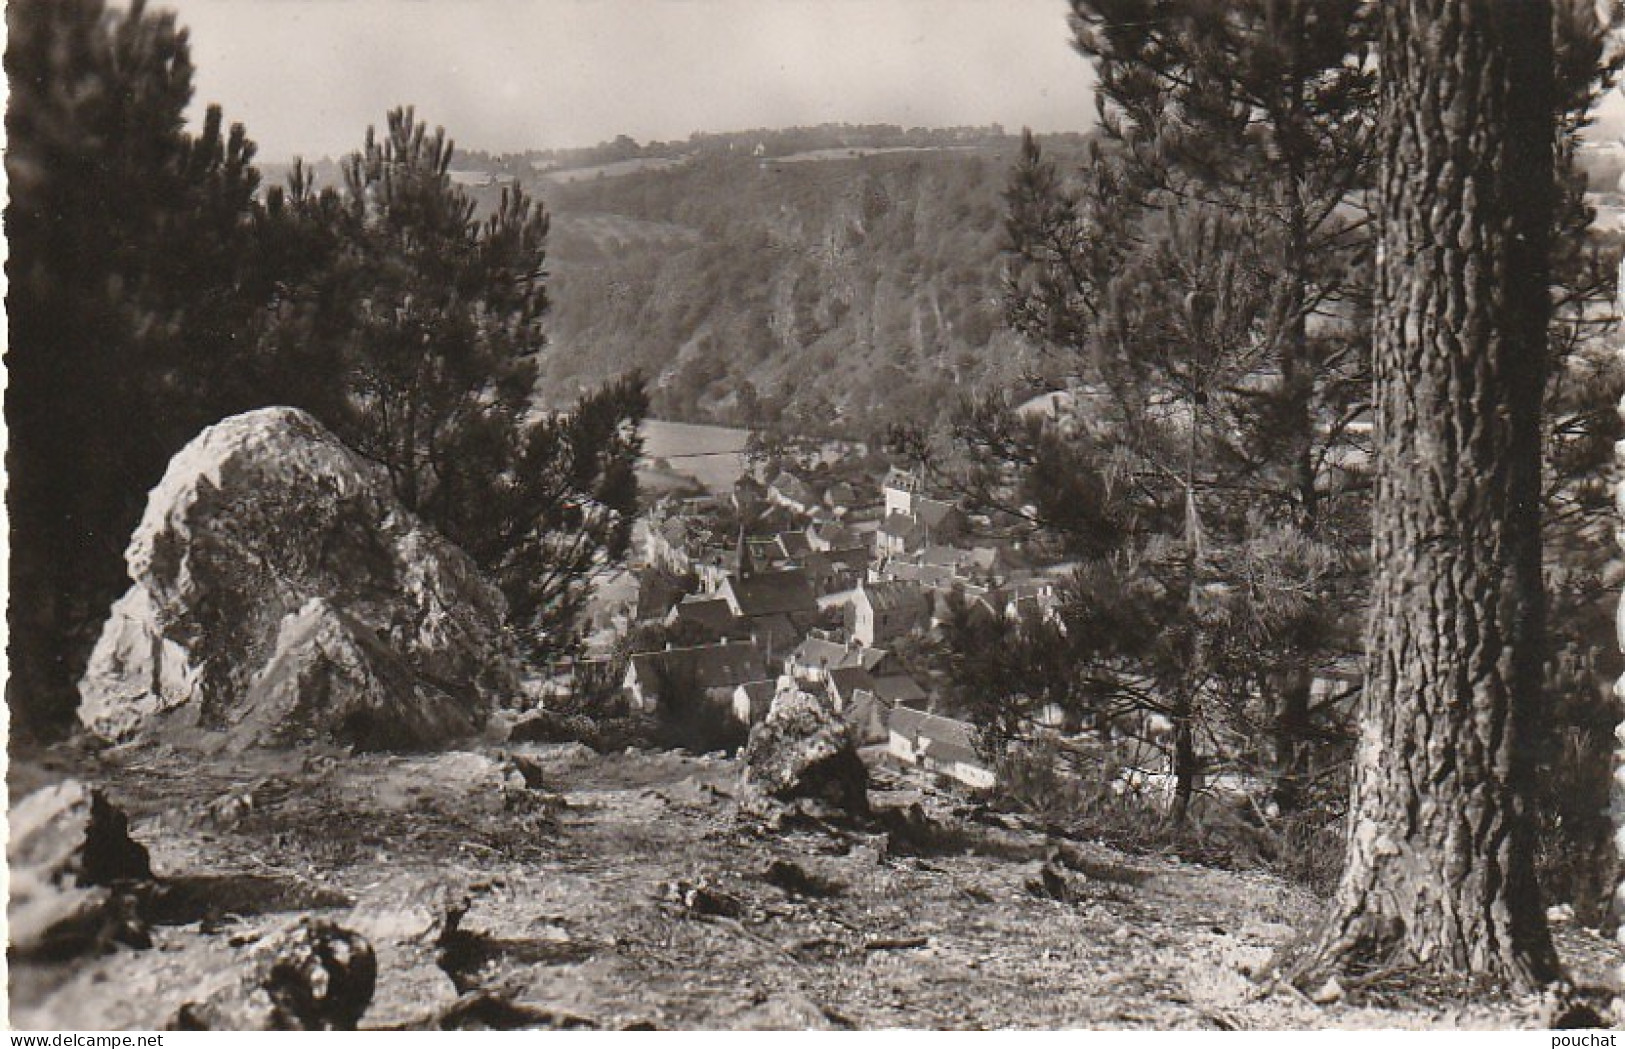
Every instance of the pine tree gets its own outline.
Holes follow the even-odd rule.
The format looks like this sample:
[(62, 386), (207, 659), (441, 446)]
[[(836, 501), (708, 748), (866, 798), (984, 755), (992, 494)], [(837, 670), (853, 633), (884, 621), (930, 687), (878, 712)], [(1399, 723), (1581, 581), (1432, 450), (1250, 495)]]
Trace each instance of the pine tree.
[(258, 176), (251, 165), (254, 149), (239, 125), (223, 131), (219, 110), (211, 108), (198, 136), (183, 131), (193, 72), (186, 35), (168, 13), (148, 13), (140, 0), (121, 13), (99, 0), (20, 0), (8, 7), (5, 65), (11, 80), (6, 164), (11, 200), (7, 210), (10, 341), (6, 400), (12, 556), (8, 701), (22, 733), (48, 733), (62, 729), (77, 703), (74, 685), (108, 606), (123, 584), (122, 552), (149, 487), (157, 482), (170, 455), (221, 411), (223, 377), (235, 374), (240, 347), (232, 337), (254, 305), (237, 293), (255, 266), (244, 246)]
[(303, 166), (258, 204), (253, 142), (211, 106), (197, 134), (183, 130), (193, 74), (185, 30), (137, 0), (126, 13), (106, 9), (102, 0), (22, 0), (9, 8), (6, 65), (14, 89), (8, 113), (10, 378), (7, 399), (12, 536), (10, 701), (20, 736), (60, 732), (77, 704), (76, 681), (108, 606), (124, 584), (122, 552), (148, 491), (173, 453), (204, 427), (227, 415), (276, 402), (304, 407), (386, 467), (402, 500), (467, 548), (503, 586), (517, 627), (539, 655), (570, 647), (593, 577), (625, 555), (638, 496), (634, 473), (647, 397), (635, 376), (612, 384), (557, 417), (531, 413), (545, 290), (546, 212), (517, 190), (481, 221), (447, 174), (453, 146), (402, 111), (392, 114), (387, 134), (350, 159), (344, 191), (317, 190)]
[(1551, 3), (1417, 0), (1384, 6), (1380, 116), (1376, 352), (1378, 423), (1373, 602), (1345, 869), (1330, 915), (1294, 972), (1300, 982), (1354, 969), (1406, 964), (1526, 989), (1553, 981), (1559, 971), (1535, 878), (1532, 790), (1542, 671), (1541, 414), (1547, 371), (1555, 113)]
[(633, 375), (586, 396), (567, 412), (552, 416), (533, 410), (538, 354), (545, 342), (547, 212), (518, 187), (506, 189), (492, 215), (477, 219), (474, 202), (449, 177), (454, 146), (441, 129), (431, 132), (409, 107), (391, 111), (382, 137), (369, 128), (363, 149), (345, 159), (343, 192), (313, 192), (301, 171), (270, 203), (292, 244), (319, 258), (286, 294), (291, 308), (261, 339), (276, 346), (310, 340), (321, 358), (339, 363), (341, 399), (316, 410), (352, 447), (385, 466), (398, 497), (466, 550), (496, 580), (508, 599), (511, 622), (538, 659), (569, 651), (594, 576), (625, 556), (638, 501), (634, 466), (642, 448), (638, 428), (649, 407), (641, 380)]
[[(1274, 380), (1253, 390), (1254, 496), (1265, 518), (1331, 550), (1359, 547), (1359, 481), (1338, 468), (1337, 447), (1350, 443), (1348, 427), (1366, 407), (1367, 354), (1355, 322), (1364, 300), (1362, 191), (1367, 183), (1372, 112), (1372, 4), (1361, 0), (1072, 0), (1077, 49), (1097, 62), (1097, 103), (1107, 137), (1122, 145), (1131, 182), (1173, 207), (1195, 201), (1247, 219), (1273, 291), (1270, 309), (1259, 323), (1259, 338), (1270, 347)], [(1315, 720), (1310, 703), (1316, 653), (1305, 650), (1298, 659), (1282, 659), (1259, 685), (1275, 711), (1271, 731), (1276, 801), (1285, 809), (1300, 803)], [(1346, 611), (1351, 593), (1332, 593)]]
[[(1279, 697), (1282, 681), (1331, 663), (1350, 647), (1341, 625), (1357, 591), (1333, 540), (1358, 521), (1352, 487), (1324, 462), (1346, 437), (1347, 414), (1322, 429), (1324, 397), (1316, 400), (1317, 534), (1309, 534), (1280, 483), (1279, 404), (1286, 343), (1278, 335), (1280, 280), (1272, 256), (1271, 221), (1241, 208), (1176, 196), (1144, 180), (1142, 163), (1125, 140), (1095, 147), (1076, 176), (1065, 180), (1029, 137), (1007, 190), (1009, 321), (1050, 354), (1050, 369), (1074, 394), (1058, 421), (1017, 423), (992, 404), (970, 415), (959, 433), (977, 462), (968, 481), (973, 501), (1025, 514), (1069, 556), (1086, 559), (1064, 611), (1086, 708), (1110, 715), (1136, 709), (1170, 722), (1176, 810), (1188, 809), (1201, 761), (1215, 758), (1288, 771), (1278, 781), (1303, 777), (1310, 743), (1325, 740), (1327, 713), (1304, 704), (1284, 747), (1280, 712), (1261, 717), (1257, 696)], [(1357, 357), (1358, 339), (1343, 331), (1317, 333), (1316, 346)], [(1260, 739), (1278, 741), (1273, 751), (1260, 752)]]

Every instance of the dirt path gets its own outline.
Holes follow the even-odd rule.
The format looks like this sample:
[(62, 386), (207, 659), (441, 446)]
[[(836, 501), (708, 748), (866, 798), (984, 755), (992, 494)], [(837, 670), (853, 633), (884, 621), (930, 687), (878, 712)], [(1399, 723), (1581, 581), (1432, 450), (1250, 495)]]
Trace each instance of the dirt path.
[[(475, 990), (520, 1009), (522, 1021), (559, 1026), (693, 1028), (1285, 1028), (1343, 1026), (1532, 1026), (1536, 1004), (1319, 1007), (1288, 991), (1263, 993), (1250, 977), (1314, 914), (1314, 901), (1269, 875), (1211, 870), (1160, 858), (1129, 858), (1099, 846), (1073, 845), (1069, 903), (1033, 893), (1046, 841), (1024, 830), (966, 823), (950, 845), (919, 855), (874, 829), (764, 831), (733, 813), (733, 763), (667, 754), (594, 755), (578, 747), (525, 746), (427, 756), (258, 756), (229, 770), (151, 751), (73, 770), (101, 784), (130, 814), (167, 887), (156, 908), (155, 947), (54, 966), (22, 965), (12, 971), (14, 1027), (151, 1028), (222, 983), (257, 938), (303, 913), (323, 914), (366, 933), (380, 952), (380, 984), (364, 1027), (416, 1026)], [(1581, 977), (1600, 980), (1621, 960), (1612, 945), (1583, 930), (1564, 929), (1563, 942)], [(884, 777), (874, 799), (883, 807), (919, 801), (945, 818), (955, 801)], [(61, 774), (32, 768), (13, 776), (13, 785)], [(462, 912), (455, 936), (443, 937), (448, 911)]]

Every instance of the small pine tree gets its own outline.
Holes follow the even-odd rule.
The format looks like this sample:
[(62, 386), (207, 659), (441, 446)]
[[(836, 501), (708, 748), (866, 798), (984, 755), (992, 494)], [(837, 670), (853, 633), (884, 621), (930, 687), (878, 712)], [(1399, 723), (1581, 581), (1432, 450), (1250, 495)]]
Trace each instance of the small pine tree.
[[(1017, 420), (995, 402), (966, 414), (958, 434), (973, 460), (966, 483), (973, 503), (1012, 510), (1036, 524), (1061, 554), (1083, 560), (1060, 614), (1080, 684), (1073, 696), (1089, 720), (1104, 727), (1120, 724), (1124, 714), (1166, 723), (1177, 812), (1188, 810), (1203, 763), (1218, 758), (1274, 767), (1278, 786), (1302, 779), (1311, 710), (1295, 721), (1281, 717), (1286, 683), (1337, 660), (1346, 642), (1335, 625), (1355, 592), (1344, 574), (1325, 566), (1334, 559), (1330, 532), (1310, 535), (1283, 490), (1275, 427), (1286, 342), (1275, 337), (1279, 289), (1266, 228), (1243, 211), (1179, 199), (1145, 184), (1137, 159), (1125, 145), (1094, 149), (1077, 179), (1063, 180), (1029, 136), (1006, 193), (1010, 246), (1006, 297), (1010, 320), (1061, 364), (1074, 398), (1053, 420)], [(1311, 592), (1320, 599), (1287, 607), (1282, 594)], [(1258, 743), (1281, 738), (1283, 723), (1293, 729), (1285, 745), (1271, 749)]]
[[(1370, 58), (1376, 26), (1374, 5), (1358, 0), (1072, 0), (1077, 48), (1098, 64), (1097, 104), (1107, 138), (1121, 146), (1129, 182), (1141, 194), (1182, 207), (1194, 201), (1246, 220), (1254, 241), (1254, 260), (1272, 291), (1269, 307), (1258, 319), (1256, 336), (1270, 351), (1272, 380), (1252, 388), (1249, 454), (1255, 463), (1249, 488), (1264, 516), (1329, 547), (1357, 549), (1363, 537), (1360, 482), (1336, 466), (1335, 448), (1349, 444), (1347, 424), (1364, 413), (1369, 391), (1368, 352), (1359, 314), (1366, 298), (1364, 192), (1369, 182), (1375, 76)], [(1316, 669), (1312, 652), (1284, 659), (1258, 685), (1275, 711), (1272, 760), (1276, 801), (1285, 809), (1298, 805), (1313, 737), (1310, 690)], [(1328, 595), (1349, 611), (1352, 593)]]
[(634, 374), (587, 395), (565, 413), (535, 412), (536, 356), (545, 344), (547, 212), (518, 188), (505, 190), (494, 213), (479, 221), (474, 203), (450, 178), (453, 142), (403, 108), (390, 112), (382, 138), (369, 128), (363, 149), (345, 159), (343, 193), (313, 193), (300, 168), (271, 203), (291, 244), (326, 250), (287, 295), (292, 308), (262, 336), (273, 346), (310, 338), (340, 370), (343, 398), (316, 409), (354, 449), (384, 465), (398, 498), (460, 545), (495, 579), (507, 598), (511, 623), (537, 659), (566, 654), (578, 643), (578, 622), (595, 576), (625, 556), (637, 507), (636, 463), (643, 449), (638, 429), (649, 408), (643, 382)]

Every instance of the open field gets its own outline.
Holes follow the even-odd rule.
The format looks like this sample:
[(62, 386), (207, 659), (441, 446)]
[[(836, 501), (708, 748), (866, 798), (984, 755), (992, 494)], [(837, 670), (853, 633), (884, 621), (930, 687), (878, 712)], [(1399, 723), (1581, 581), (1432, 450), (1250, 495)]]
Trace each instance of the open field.
[(644, 422), (645, 461), (650, 463), (658, 459), (666, 459), (674, 472), (695, 477), (708, 491), (719, 493), (729, 490), (745, 468), (743, 451), (749, 436), (748, 431), (734, 428), (648, 419)]

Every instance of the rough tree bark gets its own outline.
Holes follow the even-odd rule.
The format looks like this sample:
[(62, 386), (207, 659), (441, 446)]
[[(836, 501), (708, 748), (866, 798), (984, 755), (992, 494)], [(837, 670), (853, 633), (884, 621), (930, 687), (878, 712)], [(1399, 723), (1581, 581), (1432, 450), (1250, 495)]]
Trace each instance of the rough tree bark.
[(1345, 873), (1325, 923), (1287, 970), (1301, 987), (1339, 973), (1404, 964), (1520, 990), (1549, 984), (1560, 974), (1534, 876), (1530, 789), (1539, 698), (1543, 617), (1540, 558), (1540, 421), (1549, 302), (1547, 249), (1552, 195), (1552, 61), (1550, 0), (1397, 0), (1385, 6), (1381, 57), (1379, 236), (1375, 365), (1378, 438), (1373, 597)]
[[(1621, 874), (1613, 895), (1613, 910), (1616, 915), (1625, 914), (1625, 720), (1614, 727), (1616, 743), (1610, 804), (1614, 830), (1614, 844)], [(1615, 539), (1625, 549), (1625, 439), (1615, 444), (1615, 503), (1619, 516)], [(1616, 618), (1617, 638), (1621, 651), (1625, 653), (1625, 595), (1622, 595)], [(1621, 260), (1619, 271), (1616, 309), (1625, 314), (1625, 259)], [(1625, 674), (1615, 682), (1614, 693), (1617, 699), (1625, 700)], [(1617, 942), (1625, 947), (1625, 922), (1621, 922), (1615, 936)], [(1625, 420), (1625, 397), (1616, 409)], [(1625, 965), (1616, 970), (1618, 978), (1625, 982)], [(1625, 356), (1625, 344), (1618, 351)]]

